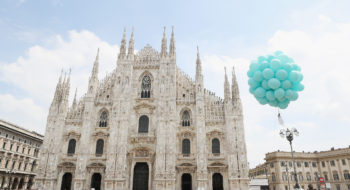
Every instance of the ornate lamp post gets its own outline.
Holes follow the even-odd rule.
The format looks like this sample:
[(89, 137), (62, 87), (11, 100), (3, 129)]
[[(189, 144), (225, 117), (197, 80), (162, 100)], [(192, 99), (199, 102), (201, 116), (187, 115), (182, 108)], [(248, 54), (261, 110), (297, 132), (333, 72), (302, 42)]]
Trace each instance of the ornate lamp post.
[(286, 137), (286, 138), (289, 142), (290, 143), (292, 159), (294, 170), (294, 176), (296, 183), (294, 187), (295, 189), (299, 189), (300, 187), (298, 183), (298, 181), (296, 169), (295, 165), (294, 154), (292, 146), (292, 142), (295, 134), (296, 137), (297, 135), (298, 137), (299, 133), (295, 128), (290, 128), (292, 129), (286, 128), (288, 129), (283, 129), (280, 131), (280, 135), (282, 138)]

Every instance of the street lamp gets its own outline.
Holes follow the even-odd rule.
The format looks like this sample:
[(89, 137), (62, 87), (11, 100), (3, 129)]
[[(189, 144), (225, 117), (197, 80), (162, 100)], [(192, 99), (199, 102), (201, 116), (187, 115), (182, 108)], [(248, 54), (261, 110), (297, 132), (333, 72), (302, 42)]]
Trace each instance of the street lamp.
[(296, 183), (294, 187), (295, 189), (299, 189), (300, 188), (298, 182), (297, 174), (295, 164), (294, 155), (292, 146), (292, 142), (295, 134), (296, 137), (297, 135), (298, 137), (299, 133), (296, 128), (290, 128), (292, 129), (286, 128), (288, 129), (283, 129), (280, 131), (280, 135), (282, 138), (286, 137), (290, 144), (291, 150), (292, 159), (294, 170), (294, 177), (296, 181)]

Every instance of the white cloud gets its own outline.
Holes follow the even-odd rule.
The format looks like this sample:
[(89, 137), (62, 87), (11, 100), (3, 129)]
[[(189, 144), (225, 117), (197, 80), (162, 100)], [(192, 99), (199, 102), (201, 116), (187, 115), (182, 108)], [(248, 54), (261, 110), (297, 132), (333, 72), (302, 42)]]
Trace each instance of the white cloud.
[(102, 40), (92, 33), (88, 31), (69, 31), (68, 39), (64, 39), (59, 35), (53, 37), (47, 41), (45, 46), (34, 46), (30, 48), (23, 57), (19, 57), (15, 62), (9, 63), (0, 63), (0, 81), (7, 83), (14, 87), (20, 89), (26, 93), (20, 95), (30, 97), (33, 105), (28, 107), (25, 106), (21, 107), (17, 106), (18, 103), (23, 103), (24, 100), (18, 99), (14, 95), (11, 102), (6, 107), (15, 107), (20, 112), (21, 117), (12, 118), (12, 121), (17, 122), (24, 127), (35, 126), (37, 130), (41, 131), (45, 128), (46, 120), (41, 117), (35, 117), (28, 119), (30, 115), (38, 111), (33, 109), (39, 107), (44, 110), (43, 115), (46, 117), (49, 105), (52, 100), (55, 88), (61, 69), (67, 71), (72, 67), (71, 88), (71, 93), (74, 93), (74, 89), (78, 86), (78, 94), (86, 91), (89, 76), (96, 56), (97, 48), (100, 48), (100, 68), (99, 77), (101, 78), (105, 76), (107, 72), (111, 72), (116, 66), (116, 60), (119, 49), (116, 45), (112, 45)]

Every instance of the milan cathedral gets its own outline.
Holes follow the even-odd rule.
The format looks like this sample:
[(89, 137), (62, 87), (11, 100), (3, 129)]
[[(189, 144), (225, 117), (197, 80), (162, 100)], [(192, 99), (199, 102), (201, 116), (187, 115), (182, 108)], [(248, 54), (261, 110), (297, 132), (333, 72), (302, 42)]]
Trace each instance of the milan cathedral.
[(242, 106), (235, 74), (233, 69), (231, 87), (225, 69), (224, 98), (220, 98), (203, 86), (202, 63), (197, 49), (196, 72), (194, 80), (186, 74), (176, 65), (176, 53), (174, 29), (171, 34), (169, 51), (165, 28), (159, 52), (148, 45), (136, 53), (134, 51), (134, 32), (131, 33), (128, 48), (125, 29), (121, 43), (116, 68), (102, 80), (98, 80), (99, 60), (99, 52), (97, 54), (89, 80), (87, 93), (79, 99), (75, 96), (72, 105), (68, 103), (70, 88), (70, 76), (62, 78), (62, 73), (58, 82), (47, 120), (46, 132), (39, 158), (38, 172), (35, 185), (40, 190), (148, 190), (224, 190), (248, 190), (248, 169), (242, 110)]

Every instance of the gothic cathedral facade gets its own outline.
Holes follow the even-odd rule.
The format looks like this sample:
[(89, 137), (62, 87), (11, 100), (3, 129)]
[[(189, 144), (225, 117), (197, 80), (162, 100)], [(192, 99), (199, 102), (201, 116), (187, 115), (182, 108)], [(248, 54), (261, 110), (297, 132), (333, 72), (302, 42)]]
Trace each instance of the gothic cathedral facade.
[(97, 54), (88, 83), (88, 89), (85, 95), (78, 100), (75, 96), (71, 107), (68, 103), (70, 87), (70, 77), (62, 79), (62, 73), (57, 85), (55, 93), (49, 112), (44, 140), (40, 153), (38, 171), (35, 186), (41, 190), (162, 190), (248, 190), (248, 169), (241, 100), (234, 70), (232, 74), (232, 83), (230, 87), (225, 70), (224, 99), (220, 98), (203, 86), (202, 64), (198, 52), (196, 63), (196, 73), (194, 81), (176, 66), (176, 55), (174, 31), (171, 35), (169, 50), (167, 50), (167, 39), (164, 31), (160, 53), (147, 44), (139, 53), (134, 53), (134, 36), (133, 31), (127, 48), (126, 44), (126, 35), (124, 31), (117, 62), (117, 68), (102, 80), (98, 80), (99, 55)]

